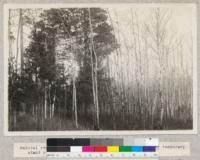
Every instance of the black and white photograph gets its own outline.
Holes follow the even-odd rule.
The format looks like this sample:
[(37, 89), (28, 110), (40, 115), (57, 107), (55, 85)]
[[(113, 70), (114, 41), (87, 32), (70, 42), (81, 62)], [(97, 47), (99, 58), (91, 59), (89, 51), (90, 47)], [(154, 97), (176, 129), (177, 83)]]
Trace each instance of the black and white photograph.
[(5, 89), (4, 107), (6, 128), (7, 132), (14, 132), (47, 131), (58, 131), (69, 134), (72, 130), (81, 133), (88, 131), (93, 131), (98, 134), (104, 131), (108, 131), (114, 134), (123, 131), (134, 134), (138, 131), (159, 133), (163, 131), (168, 131), (172, 133), (188, 131), (193, 131), (196, 127), (196, 61), (196, 7), (191, 4), (177, 3), (175, 4), (98, 4), (51, 5), (47, 4), (33, 5), (8, 5), (4, 9), (5, 17), (4, 22), (4, 33), (5, 81), (4, 85)]

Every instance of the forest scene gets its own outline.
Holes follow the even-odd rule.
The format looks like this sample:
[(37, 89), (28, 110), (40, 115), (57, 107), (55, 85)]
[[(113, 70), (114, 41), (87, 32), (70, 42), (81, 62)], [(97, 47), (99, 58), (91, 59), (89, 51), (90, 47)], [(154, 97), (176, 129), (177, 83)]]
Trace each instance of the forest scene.
[(8, 49), (8, 131), (42, 131), (97, 130), (182, 130), (193, 129), (193, 28), (192, 13), (189, 7), (151, 7), (103, 8), (99, 7), (83, 8), (16, 8), (8, 10)]

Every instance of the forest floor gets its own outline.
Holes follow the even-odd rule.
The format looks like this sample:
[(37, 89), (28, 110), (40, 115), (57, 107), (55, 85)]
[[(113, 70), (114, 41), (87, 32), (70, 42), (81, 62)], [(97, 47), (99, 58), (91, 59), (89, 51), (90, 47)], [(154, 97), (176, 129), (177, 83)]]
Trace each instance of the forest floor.
[[(78, 123), (78, 127), (76, 127), (75, 122), (73, 119), (68, 116), (63, 116), (60, 118), (56, 114), (53, 118), (41, 119), (36, 120), (35, 117), (29, 114), (26, 114), (22, 116), (17, 115), (16, 127), (9, 128), (10, 131), (63, 131), (84, 130), (94, 130), (94, 125), (92, 120), (83, 116), (79, 116)], [(141, 130), (141, 126), (137, 126), (133, 124), (132, 123), (132, 126), (130, 121), (126, 123), (126, 125), (122, 123), (116, 123), (119, 122), (119, 118), (116, 118), (116, 120), (111, 120), (110, 117), (102, 117), (101, 120), (100, 130), (126, 130), (124, 129), (133, 130)], [(168, 126), (161, 126), (164, 128), (153, 128), (155, 129), (164, 130), (164, 129), (168, 130), (175, 129), (173, 130), (180, 129), (192, 129), (192, 121), (187, 122), (171, 120), (166, 120), (171, 124), (165, 124)]]
[(50, 118), (45, 119), (42, 123), (40, 120), (40, 127), (37, 122), (32, 115), (31, 115), (28, 114), (23, 116), (17, 117), (16, 130), (17, 131), (55, 131), (72, 130), (91, 130), (94, 128), (91, 128), (92, 124), (92, 122), (83, 120), (79, 119), (78, 124), (78, 129), (76, 126), (74, 120), (70, 119), (66, 117), (61, 119), (56, 116), (55, 117), (50, 119)]

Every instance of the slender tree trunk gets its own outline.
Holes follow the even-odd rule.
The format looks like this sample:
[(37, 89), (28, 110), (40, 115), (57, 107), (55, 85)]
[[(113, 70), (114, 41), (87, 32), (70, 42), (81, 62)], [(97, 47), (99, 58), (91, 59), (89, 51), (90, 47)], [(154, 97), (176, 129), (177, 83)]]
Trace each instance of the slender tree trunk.
[(55, 113), (54, 114), (55, 110), (55, 104), (56, 96), (55, 93), (53, 97), (52, 108), (52, 112), (50, 113), (52, 113), (51, 117), (53, 118)]
[(51, 85), (48, 85), (48, 90), (47, 91), (48, 95), (48, 99), (49, 103), (48, 101), (49, 106), (48, 104), (49, 108), (49, 112), (46, 112), (49, 114), (49, 118), (53, 118), (50, 116), (52, 115), (51, 110), (52, 112), (52, 106), (51, 95), (50, 91)]
[[(76, 71), (75, 67), (77, 67), (73, 64), (76, 62), (74, 57), (74, 62), (71, 63), (73, 63), (72, 66), (73, 70), (72, 77), (73, 93), (73, 109), (74, 113), (75, 127), (78, 128), (78, 119), (77, 106), (77, 102), (76, 87), (76, 76), (75, 78)], [(75, 36), (75, 41), (74, 43), (71, 39), (72, 46), (72, 50), (76, 58), (77, 53), (76, 55), (76, 48), (74, 44), (76, 42), (76, 38)]]
[(9, 58), (13, 57), (12, 56), (12, 47), (11, 34), (11, 10), (9, 9), (8, 13), (9, 11), (8, 15), (9, 13), (8, 18), (9, 18), (8, 21), (8, 35), (9, 49), (8, 47), (9, 51)]
[[(95, 50), (93, 38), (94, 34), (93, 33), (92, 23), (91, 16), (90, 8), (88, 8), (89, 16), (90, 34), (91, 32), (90, 40), (91, 45), (90, 49), (91, 57), (92, 73), (92, 77), (93, 91), (94, 102), (95, 110), (95, 129), (97, 129), (98, 130), (100, 126), (99, 125), (99, 110), (98, 95), (98, 91), (97, 74), (97, 70), (98, 66), (96, 65), (98, 65), (97, 56)], [(94, 54), (94, 58), (93, 56)]]
[(40, 103), (41, 113), (41, 127), (43, 131), (44, 129), (44, 116), (45, 114), (43, 105), (44, 103), (44, 99), (41, 100), (42, 103)]
[(24, 55), (23, 51), (24, 53), (23, 48), (23, 12), (21, 8), (20, 11), (20, 16), (21, 20), (20, 27), (20, 46), (21, 60), (21, 74), (23, 74), (24, 62)]
[(73, 108), (74, 112), (75, 124), (76, 128), (78, 128), (78, 122), (77, 109), (77, 105), (76, 94), (76, 90), (75, 77), (73, 72), (73, 81), (72, 79), (73, 83), (72, 81), (73, 85)]
[[(9, 15), (8, 19), (9, 17), (8, 23), (8, 35), (9, 49), (8, 47), (9, 51), (9, 59), (12, 58), (12, 46), (11, 42), (12, 44), (11, 37), (11, 20), (10, 16), (11, 17), (10, 13), (11, 15), (11, 11), (9, 8)], [(12, 121), (13, 117), (12, 119), (13, 112), (12, 114), (12, 98), (9, 99), (8, 107), (8, 111), (9, 115), (8, 119), (9, 123), (9, 131), (11, 128), (13, 127), (11, 127), (13, 122)], [(12, 84), (12, 81), (11, 82)]]
[[(49, 84), (49, 81), (48, 80), (44, 80), (44, 119), (47, 119), (47, 113), (48, 107), (47, 109), (48, 101), (48, 94), (47, 96), (48, 92), (49, 86), (48, 88)], [(45, 52), (49, 51), (48, 50), (47, 39), (45, 36), (44, 49), (45, 47)]]
[(18, 64), (19, 50), (19, 40), (20, 34), (21, 22), (22, 18), (21, 17), (21, 13), (19, 9), (19, 17), (18, 26), (17, 39), (16, 37), (17, 40), (16, 45), (17, 43), (16, 47), (17, 45), (16, 56), (16, 61), (15, 65), (16, 73), (18, 72)]
[(47, 86), (45, 85), (47, 85), (45, 80), (44, 85), (44, 119), (47, 119)]
[(66, 110), (66, 114), (67, 112), (67, 108), (68, 110), (67, 105), (67, 85), (68, 84), (64, 83), (64, 107)]

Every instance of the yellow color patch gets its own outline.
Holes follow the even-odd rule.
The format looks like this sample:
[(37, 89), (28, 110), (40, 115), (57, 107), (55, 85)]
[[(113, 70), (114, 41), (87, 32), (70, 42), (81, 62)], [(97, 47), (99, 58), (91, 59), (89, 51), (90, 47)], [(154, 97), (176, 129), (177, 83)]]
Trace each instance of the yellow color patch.
[(119, 152), (119, 146), (108, 146), (107, 149), (108, 152)]

